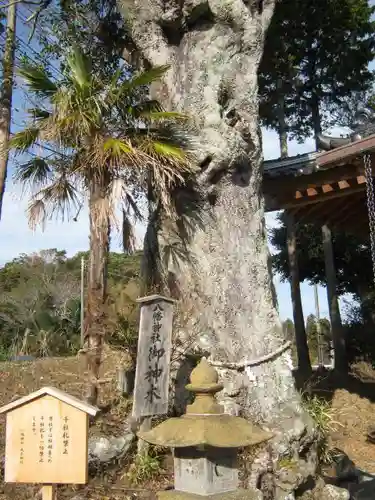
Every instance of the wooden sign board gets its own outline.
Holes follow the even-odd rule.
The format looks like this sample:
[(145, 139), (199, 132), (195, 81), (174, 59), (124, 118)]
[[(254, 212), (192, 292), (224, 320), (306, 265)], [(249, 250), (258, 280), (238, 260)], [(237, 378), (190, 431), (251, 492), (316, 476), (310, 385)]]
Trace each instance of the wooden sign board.
[(88, 415), (95, 415), (99, 410), (55, 388), (45, 388), (7, 405), (0, 409), (0, 413), (6, 413), (5, 482), (20, 483), (66, 484), (83, 484), (87, 483), (88, 469)]
[(147, 297), (137, 300), (141, 304), (136, 373), (132, 415), (136, 418), (166, 414), (168, 409), (170, 363), (172, 342), (173, 303), (176, 301), (157, 295)]

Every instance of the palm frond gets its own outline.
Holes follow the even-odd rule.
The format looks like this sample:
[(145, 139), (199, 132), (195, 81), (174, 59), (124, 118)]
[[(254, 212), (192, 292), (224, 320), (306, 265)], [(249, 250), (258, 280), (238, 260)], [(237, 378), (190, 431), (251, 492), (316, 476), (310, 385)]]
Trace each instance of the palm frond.
[(147, 114), (153, 112), (160, 112), (164, 110), (158, 100), (149, 99), (151, 100), (143, 100), (130, 106), (126, 108), (126, 113), (135, 117), (139, 117)]
[(185, 114), (177, 112), (159, 111), (151, 111), (149, 112), (145, 112), (141, 114), (141, 116), (146, 117), (154, 121), (163, 120), (173, 121), (182, 120), (184, 121), (189, 119), (189, 116)]
[(50, 178), (51, 174), (51, 170), (49, 165), (45, 159), (39, 157), (35, 157), (27, 162), (17, 166), (16, 169), (14, 178), (15, 180), (24, 184), (29, 184), (33, 186), (42, 186), (47, 183)]
[(127, 112), (137, 118), (142, 117), (147, 118), (154, 121), (161, 120), (173, 121), (180, 120), (184, 120), (188, 119), (188, 115), (182, 113), (171, 111), (166, 111), (158, 100), (154, 99), (147, 99), (135, 104), (127, 108)]
[(128, 192), (126, 192), (124, 201), (127, 212), (132, 211), (133, 216), (135, 220), (139, 222), (143, 221), (143, 216), (139, 209), (137, 204), (135, 200), (132, 195)]
[(72, 209), (76, 210), (80, 203), (79, 197), (76, 188), (65, 174), (62, 174), (54, 180), (54, 182), (38, 191), (33, 197), (29, 206), (28, 212), (29, 214), (29, 223), (30, 227), (34, 228), (39, 224), (45, 225), (44, 224), (48, 216), (50, 219), (54, 215), (60, 215), (62, 220), (68, 218)]
[(44, 231), (45, 223), (47, 218), (47, 214), (45, 204), (43, 200), (38, 198), (32, 198), (29, 203), (27, 211), (28, 215), (29, 226), (33, 231), (39, 225), (41, 225)]
[(170, 144), (157, 141), (150, 141), (149, 146), (153, 149), (156, 154), (161, 156), (167, 159), (171, 159), (181, 161), (185, 161), (186, 157), (185, 151), (177, 146)]
[(128, 127), (126, 131), (128, 138), (136, 143), (142, 144), (143, 140), (146, 144), (152, 141), (169, 145), (178, 149), (184, 152), (186, 156), (193, 160), (193, 151), (197, 149), (196, 145), (194, 143), (194, 137), (188, 127), (184, 126), (177, 126), (175, 123), (161, 122), (154, 126), (142, 128), (138, 127)]
[(31, 115), (31, 116), (34, 122), (37, 122), (41, 120), (45, 120), (49, 118), (51, 114), (50, 112), (41, 108), (31, 108), (26, 111)]
[(182, 263), (185, 263), (189, 261), (189, 252), (187, 247), (180, 241), (174, 241), (173, 243), (167, 244), (163, 246), (163, 254), (162, 258), (163, 266), (167, 272), (171, 266), (175, 270), (180, 270)]
[(123, 140), (122, 140), (118, 138), (111, 137), (106, 140), (103, 145), (104, 151), (106, 152), (110, 151), (111, 152), (113, 156), (118, 157), (122, 154), (131, 154), (133, 153), (133, 149), (131, 145)]
[(92, 70), (91, 63), (88, 57), (86, 57), (79, 47), (75, 46), (70, 54), (67, 59), (68, 66), (70, 70), (70, 74), (69, 75), (72, 81), (82, 88), (90, 85), (92, 80)]
[(20, 76), (22, 76), (29, 90), (39, 97), (46, 98), (50, 97), (56, 93), (58, 87), (50, 78), (46, 70), (38, 65), (25, 64), (20, 67), (19, 72)]
[(13, 135), (10, 141), (10, 148), (15, 150), (19, 153), (23, 153), (33, 146), (37, 141), (39, 137), (40, 132), (40, 128), (33, 126), (29, 126)]
[(168, 70), (171, 67), (168, 65), (163, 65), (161, 66), (156, 66), (146, 71), (139, 73), (134, 76), (129, 80), (122, 85), (122, 91), (134, 90), (140, 87), (144, 86), (149, 85), (154, 82), (160, 80)]

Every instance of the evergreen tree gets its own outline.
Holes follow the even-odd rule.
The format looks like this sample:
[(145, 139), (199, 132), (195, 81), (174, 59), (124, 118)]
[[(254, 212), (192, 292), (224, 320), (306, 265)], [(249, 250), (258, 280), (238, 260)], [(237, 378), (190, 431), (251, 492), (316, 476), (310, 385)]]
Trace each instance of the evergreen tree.
[(282, 325), (285, 336), (286, 339), (290, 341), (294, 341), (295, 335), (295, 329), (293, 321), (289, 318), (287, 318), (283, 323)]
[(292, 137), (302, 140), (312, 133), (316, 134), (331, 124), (331, 111), (341, 105), (352, 92), (369, 90), (374, 77), (368, 67), (374, 56), (375, 26), (371, 19), (374, 9), (367, 0), (286, 0), (277, 4), (270, 28), (267, 35), (266, 46), (259, 74), (261, 104), (260, 109), (264, 125), (277, 130), (280, 128), (279, 113), (280, 97), (284, 103), (284, 117), (287, 130)]
[[(371, 256), (369, 242), (344, 232), (333, 232), (332, 236), (339, 294), (351, 293), (361, 300), (373, 289), (373, 279), (371, 271)], [(312, 284), (326, 285), (325, 268), (321, 229), (320, 225), (308, 224), (299, 224), (297, 232), (297, 247), (304, 250), (298, 253), (298, 259), (299, 273), (301, 282), (306, 280)], [(281, 225), (270, 230), (270, 242), (277, 251), (273, 257), (273, 265), (275, 272), (281, 275), (282, 280), (288, 281), (290, 277), (287, 248), (287, 235), (285, 215), (283, 212), (278, 218)]]

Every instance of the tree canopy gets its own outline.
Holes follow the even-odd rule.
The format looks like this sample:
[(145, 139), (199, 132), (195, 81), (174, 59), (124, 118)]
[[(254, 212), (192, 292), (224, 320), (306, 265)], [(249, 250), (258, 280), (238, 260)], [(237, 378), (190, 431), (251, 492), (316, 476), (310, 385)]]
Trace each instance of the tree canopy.
[(38, 17), (38, 23), (43, 25), (45, 29), (36, 31), (35, 35), (42, 48), (42, 53), (56, 60), (63, 72), (66, 68), (66, 61), (65, 54), (74, 45), (79, 46), (83, 53), (90, 58), (93, 68), (95, 72), (106, 77), (118, 68), (119, 64), (123, 64), (122, 56), (124, 49), (130, 42), (124, 21), (118, 10), (116, 0), (78, 0), (74, 1), (61, 1), (58, 7), (54, 4), (45, 5)]
[(373, 60), (375, 44), (375, 25), (371, 18), (375, 8), (366, 0), (288, 0), (277, 3), (271, 25), (267, 35), (265, 50), (259, 73), (260, 94), (261, 100), (260, 108), (263, 124), (268, 127), (278, 129), (279, 125), (278, 107), (283, 105), (286, 124), (290, 136), (301, 140), (331, 125), (331, 112), (341, 106), (353, 92), (363, 92), (371, 88), (373, 76), (367, 65)]
[[(0, 358), (5, 359), (17, 354), (29, 354), (37, 356), (60, 355), (64, 356), (76, 353), (80, 346), (80, 297), (81, 257), (88, 261), (88, 252), (81, 252), (69, 258), (64, 250), (49, 249), (36, 253), (17, 257), (0, 268), (0, 327), (2, 334), (0, 345)], [(110, 253), (109, 266), (110, 298), (108, 312), (114, 326), (112, 335), (107, 341), (123, 348), (132, 347), (137, 335), (137, 306), (135, 300), (139, 293), (139, 280), (141, 251), (129, 256), (119, 253)]]
[[(373, 277), (370, 271), (372, 267), (369, 242), (360, 239), (354, 235), (342, 232), (333, 232), (332, 237), (339, 294), (352, 293), (361, 298), (363, 291), (369, 291), (373, 285)], [(298, 265), (301, 281), (325, 285), (326, 281), (321, 229), (319, 225), (309, 224), (299, 224), (297, 230)], [(273, 256), (273, 266), (275, 271), (280, 274), (283, 280), (289, 280), (289, 268), (287, 248), (287, 232), (284, 212), (278, 218), (281, 225), (270, 230), (270, 243), (277, 251)]]

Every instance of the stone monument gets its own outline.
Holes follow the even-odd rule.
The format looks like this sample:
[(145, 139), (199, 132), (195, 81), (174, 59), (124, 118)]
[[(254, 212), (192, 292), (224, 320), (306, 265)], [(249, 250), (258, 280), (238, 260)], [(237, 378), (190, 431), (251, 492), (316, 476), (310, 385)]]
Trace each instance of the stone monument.
[(170, 447), (174, 449), (174, 490), (162, 491), (158, 493), (158, 499), (163, 500), (192, 500), (204, 497), (215, 500), (258, 500), (261, 496), (259, 491), (238, 489), (239, 484), (238, 475), (237, 454), (238, 448), (257, 445), (270, 439), (273, 435), (264, 431), (242, 418), (225, 414), (222, 406), (216, 402), (214, 394), (222, 390), (223, 386), (218, 383), (218, 375), (215, 369), (203, 358), (191, 374), (191, 383), (185, 387), (195, 394), (195, 400), (193, 404), (187, 406), (186, 414), (181, 417), (169, 419), (149, 431), (138, 434), (141, 439), (152, 444)]

